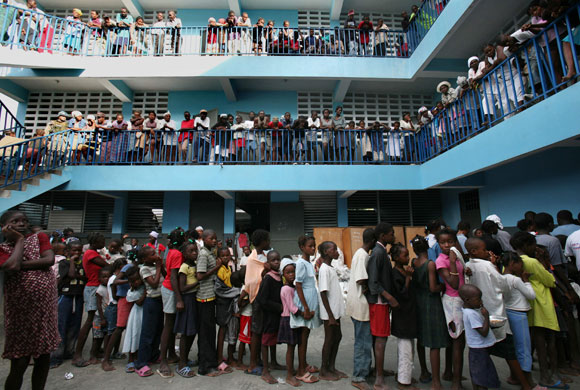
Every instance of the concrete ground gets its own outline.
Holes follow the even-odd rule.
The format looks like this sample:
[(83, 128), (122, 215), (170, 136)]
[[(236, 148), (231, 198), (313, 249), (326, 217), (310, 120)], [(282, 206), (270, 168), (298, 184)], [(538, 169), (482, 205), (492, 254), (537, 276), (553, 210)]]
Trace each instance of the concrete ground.
[[(73, 367), (68, 360), (61, 366), (50, 371), (46, 388), (63, 390), (83, 388), (83, 390), (100, 389), (114, 390), (119, 389), (133, 389), (138, 387), (143, 390), (164, 388), (171, 389), (190, 389), (194, 387), (200, 389), (214, 389), (218, 387), (224, 389), (290, 389), (289, 385), (282, 383), (275, 385), (269, 385), (262, 381), (259, 377), (247, 375), (240, 371), (214, 378), (197, 376), (188, 380), (177, 375), (170, 379), (163, 379), (157, 374), (147, 378), (141, 378), (134, 374), (128, 374), (124, 372), (126, 361), (115, 360), (116, 371), (110, 372), (103, 372), (99, 365), (82, 368)], [(340, 347), (337, 362), (337, 368), (352, 375), (354, 336), (352, 322), (346, 319), (342, 321), (343, 338)], [(309, 363), (319, 366), (324, 333), (322, 328), (318, 328), (311, 333), (308, 351), (308, 359)], [(311, 389), (355, 389), (351, 386), (350, 379), (344, 379), (338, 382), (321, 382), (301, 387)], [(385, 368), (396, 371), (397, 354), (395, 338), (390, 338), (387, 344)], [(494, 358), (503, 389), (518, 389), (504, 382), (509, 373), (505, 362)], [(10, 362), (6, 360), (0, 360), (0, 384), (3, 384), (9, 369)], [(279, 345), (277, 354), (279, 363), (284, 364), (285, 360), (286, 345)], [(3, 316), (0, 315), (0, 350), (3, 350), (4, 340)], [(26, 373), (23, 389), (30, 389), (30, 378), (32, 367)], [(420, 370), (418, 361), (415, 357), (414, 378), (418, 379)], [(286, 375), (286, 371), (274, 371), (273, 376), (282, 380)], [(393, 377), (389, 377), (386, 382), (391, 389), (396, 388), (397, 385)], [(464, 377), (469, 378), (469, 373), (467, 363), (465, 363), (463, 373)], [(66, 380), (64, 375), (68, 372), (73, 373), (74, 377), (70, 380)], [(85, 348), (84, 357), (88, 358), (90, 339)], [(467, 380), (462, 383), (466, 389), (471, 388), (471, 381)], [(197, 349), (195, 342), (190, 357), (196, 357)], [(429, 389), (429, 384), (417, 384), (420, 389)], [(443, 382), (444, 388), (450, 389), (450, 382)], [(572, 384), (570, 389), (579, 388), (578, 384)], [(248, 363), (249, 355), (246, 355), (245, 362)], [(538, 378), (538, 373), (534, 371), (534, 377)], [(152, 370), (156, 370), (158, 366), (154, 365)], [(467, 362), (467, 352), (464, 360)]]

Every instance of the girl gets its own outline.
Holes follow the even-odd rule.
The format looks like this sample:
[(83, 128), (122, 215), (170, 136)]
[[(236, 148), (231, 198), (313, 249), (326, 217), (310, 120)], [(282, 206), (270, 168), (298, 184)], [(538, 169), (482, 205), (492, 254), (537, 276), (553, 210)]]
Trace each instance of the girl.
[(191, 378), (195, 375), (188, 360), (188, 356), (197, 333), (196, 323), (197, 319), (196, 300), (196, 295), (199, 284), (196, 277), (196, 262), (198, 254), (197, 243), (188, 241), (180, 248), (184, 261), (179, 270), (179, 287), (182, 297), (184, 308), (182, 311), (178, 311), (176, 317), (174, 332), (181, 334), (180, 343), (180, 359), (178, 367), (176, 369), (177, 374), (185, 378)]
[(501, 257), (500, 262), (504, 267), (504, 277), (510, 289), (504, 293), (506, 311), (510, 326), (513, 334), (515, 347), (518, 361), (532, 388), (535, 387), (531, 374), (532, 364), (532, 358), (531, 339), (528, 322), (528, 313), (531, 308), (529, 301), (535, 300), (536, 296), (535, 292), (529, 280), (530, 274), (523, 270), (524, 265), (522, 259), (515, 252), (505, 252)]
[(168, 243), (169, 249), (166, 260), (166, 277), (162, 284), (161, 293), (163, 304), (163, 310), (165, 318), (160, 347), (161, 359), (160, 367), (158, 371), (159, 375), (164, 378), (172, 377), (173, 373), (169, 366), (170, 363), (175, 363), (179, 361), (178, 357), (175, 353), (175, 335), (173, 331), (176, 313), (177, 310), (182, 311), (184, 306), (181, 294), (179, 288), (179, 270), (183, 262), (183, 258), (182, 253), (178, 250), (185, 241), (185, 234), (184, 230), (180, 228), (175, 228), (168, 236)]
[(392, 322), (391, 331), (393, 336), (397, 337), (398, 361), (398, 372), (397, 381), (400, 389), (410, 389), (417, 390), (418, 388), (412, 385), (413, 353), (413, 339), (417, 337), (416, 300), (414, 290), (411, 286), (411, 282), (413, 274), (413, 268), (409, 265), (409, 252), (402, 244), (394, 244), (390, 250), (391, 257), (395, 264), (395, 268), (393, 274), (393, 287), (394, 295), (400, 305), (392, 311)]
[(253, 50), (256, 55), (261, 55), (263, 42), (262, 44), (263, 36), (264, 24), (264, 20), (263, 18), (259, 18), (253, 28), (252, 34)]
[(337, 259), (339, 255), (336, 244), (330, 241), (325, 241), (319, 246), (318, 250), (323, 261), (319, 273), (319, 288), (322, 305), (320, 309), (320, 317), (324, 322), (325, 337), (322, 352), (322, 366), (320, 372), (320, 378), (326, 380), (335, 381), (343, 378), (347, 378), (347, 375), (337, 370), (335, 366), (336, 358), (342, 335), (340, 325), (340, 317), (344, 316), (345, 308), (344, 300), (336, 272), (331, 266), (332, 259)]
[(5, 298), (4, 302), (5, 324), (5, 337), (3, 357), (11, 360), (10, 370), (5, 382), (5, 389), (21, 389), (24, 374), (32, 356), (34, 360), (32, 388), (44, 389), (48, 374), (50, 362), (50, 353), (56, 350), (60, 342), (57, 324), (57, 298), (56, 277), (51, 268), (54, 262), (54, 256), (48, 237), (43, 233), (32, 234), (27, 216), (22, 212), (15, 210), (9, 210), (0, 217), (1, 230), (5, 241), (0, 246), (0, 270), (5, 272)]
[(294, 303), (295, 288), (294, 283), (295, 278), (296, 264), (290, 259), (285, 258), (282, 262), (280, 267), (285, 283), (280, 292), (280, 295), (283, 307), (278, 334), (278, 343), (287, 345), (286, 361), (287, 371), (286, 383), (296, 387), (301, 385), (299, 381), (295, 378), (293, 365), (294, 359), (294, 352), (296, 344), (300, 342), (300, 329), (292, 329), (290, 326), (290, 314), (300, 316), (303, 314)]
[(299, 366), (297, 371), (296, 378), (301, 381), (307, 383), (314, 383), (320, 379), (310, 374), (318, 371), (317, 367), (307, 366), (306, 360), (307, 347), (310, 330), (320, 326), (320, 320), (318, 314), (318, 295), (316, 287), (315, 273), (314, 268), (310, 262), (310, 258), (316, 253), (316, 245), (314, 237), (301, 236), (298, 241), (298, 244), (302, 254), (296, 265), (296, 294), (294, 298), (294, 303), (303, 314), (303, 316), (291, 315), (290, 322), (291, 329), (300, 328), (301, 334), (298, 351), (299, 355)]
[(135, 367), (137, 374), (142, 377), (146, 377), (154, 374), (148, 365), (148, 362), (155, 361), (161, 356), (158, 350), (163, 326), (163, 305), (160, 286), (162, 279), (166, 274), (165, 270), (162, 266), (163, 262), (161, 258), (156, 254), (155, 249), (145, 246), (139, 250), (138, 258), (143, 264), (140, 270), (140, 274), (144, 282), (146, 290), (146, 297), (143, 306), (143, 324), (140, 337), (138, 354), (138, 358)]
[(418, 309), (418, 333), (417, 348), (421, 369), (420, 382), (429, 383), (431, 375), (428, 371), (425, 359), (424, 348), (429, 346), (432, 374), (432, 380), (431, 389), (436, 390), (441, 390), (440, 365), (440, 349), (449, 347), (449, 336), (447, 330), (445, 316), (441, 300), (441, 293), (444, 287), (437, 275), (436, 264), (428, 259), (429, 243), (424, 237), (418, 235), (410, 241), (417, 258), (412, 261), (414, 272), (412, 281)]
[(125, 337), (123, 347), (123, 352), (128, 353), (129, 357), (125, 372), (130, 373), (135, 372), (135, 361), (137, 358), (137, 352), (139, 348), (139, 341), (141, 332), (143, 316), (143, 304), (146, 297), (145, 288), (139, 272), (139, 268), (136, 266), (130, 268), (126, 271), (126, 275), (129, 281), (131, 288), (127, 293), (127, 301), (134, 304), (132, 307), (127, 324)]
[(442, 298), (442, 302), (449, 334), (453, 340), (452, 342), (453, 350), (453, 371), (452, 390), (456, 390), (461, 388), (461, 383), (463, 363), (463, 353), (465, 345), (465, 338), (464, 334), (462, 309), (463, 303), (458, 293), (459, 288), (465, 283), (464, 274), (464, 267), (454, 251), (450, 250), (457, 242), (455, 231), (447, 228), (439, 230), (436, 234), (437, 242), (442, 252), (437, 258), (436, 265), (440, 278), (445, 282), (445, 292)]

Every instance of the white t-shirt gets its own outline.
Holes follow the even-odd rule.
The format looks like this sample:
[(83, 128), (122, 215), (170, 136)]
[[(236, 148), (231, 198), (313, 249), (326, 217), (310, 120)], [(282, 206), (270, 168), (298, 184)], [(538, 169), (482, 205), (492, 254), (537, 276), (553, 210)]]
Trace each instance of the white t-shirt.
[(511, 274), (503, 274), (509, 289), (504, 295), (505, 299), (505, 308), (516, 311), (521, 311), (528, 312), (531, 308), (529, 301), (534, 300), (536, 296), (533, 288), (530, 282), (524, 283), (521, 278)]
[(153, 35), (159, 35), (164, 33), (166, 25), (166, 22), (162, 20), (163, 21), (159, 21), (155, 22), (152, 26), (151, 33)]
[(363, 286), (356, 283), (362, 280), (368, 280), (367, 267), (368, 261), (370, 256), (363, 248), (359, 248), (355, 253), (352, 259), (351, 266), (351, 274), (349, 282), (349, 287), (347, 295), (346, 310), (346, 314), (359, 321), (370, 321), (369, 312), (369, 306), (363, 291)]
[(240, 266), (246, 266), (247, 264), (248, 258), (249, 257), (244, 255), (244, 256), (241, 257), (240, 262)]
[(181, 27), (182, 25), (181, 19), (176, 17), (174, 20), (167, 20), (166, 25), (168, 27)]
[(237, 20), (238, 24), (240, 24), (242, 26), (248, 27), (252, 27), (251, 19), (248, 17), (244, 23), (244, 21), (242, 17), (240, 15)]
[(475, 71), (471, 68), (469, 68), (468, 73), (468, 80), (472, 80), (482, 75), (485, 68), (485, 62), (481, 61), (482, 62), (479, 62), (477, 71)]
[(565, 256), (575, 256), (576, 260), (576, 266), (580, 271), (580, 230), (578, 230), (569, 235), (566, 242), (565, 249)]
[(117, 301), (114, 299), (112, 291), (112, 285), (114, 282), (116, 278), (116, 275), (112, 275), (109, 279), (107, 284), (108, 304), (117, 304)]
[[(339, 319), (344, 315), (345, 309), (345, 305), (341, 289), (335, 269), (323, 262), (319, 270), (318, 288), (320, 292), (326, 291), (330, 308), (335, 319)], [(320, 318), (323, 320), (329, 320), (329, 316), (320, 297)]]
[(320, 118), (316, 118), (316, 120), (311, 119), (313, 118), (308, 118), (307, 122), (309, 130), (306, 131), (306, 140), (312, 142), (312, 141), (316, 141), (317, 134), (317, 130), (316, 129), (312, 129), (313, 126), (317, 128), (320, 128)]
[[(177, 126), (176, 122), (171, 119), (167, 121), (163, 118), (160, 122), (159, 127), (164, 131), (163, 140), (164, 144), (169, 146), (178, 145), (178, 133), (176, 132)], [(163, 129), (163, 128), (166, 125), (174, 130)]]
[(102, 307), (103, 313), (108, 305), (109, 299), (108, 287), (101, 285), (99, 285), (96, 291), (97, 295), (101, 296), (102, 300)]
[[(203, 138), (208, 141), (212, 141), (211, 140), (210, 119), (207, 116), (204, 121), (199, 116), (195, 118), (194, 123), (194, 129), (199, 130), (207, 130), (203, 133)], [(203, 127), (198, 127), (200, 124), (206, 128), (206, 129), (201, 128)]]

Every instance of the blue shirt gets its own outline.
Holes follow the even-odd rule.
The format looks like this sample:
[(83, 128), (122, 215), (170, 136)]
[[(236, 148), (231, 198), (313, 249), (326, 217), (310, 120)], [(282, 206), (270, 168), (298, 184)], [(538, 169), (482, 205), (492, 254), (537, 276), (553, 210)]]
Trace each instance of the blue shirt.
[[(128, 283), (123, 283), (125, 284), (121, 284), (117, 285), (116, 292), (117, 297), (126, 297), (127, 293), (130, 288), (130, 284)], [(133, 266), (133, 264), (126, 264), (121, 270), (122, 273), (126, 273), (127, 270)], [(126, 276), (120, 280), (127, 280)]]
[(567, 224), (565, 225), (560, 225), (553, 230), (551, 234), (554, 236), (561, 235), (569, 236), (569, 235), (578, 230), (580, 230), (580, 226), (579, 225), (571, 224)]
[(429, 260), (434, 261), (436, 261), (437, 257), (442, 253), (441, 249), (438, 243), (434, 243), (436, 244), (434, 245), (428, 249), (428, 256)]
[(483, 337), (476, 329), (483, 328), (484, 318), (480, 311), (474, 309), (462, 308), (465, 331), (466, 343), (471, 348), (487, 348), (493, 346), (496, 342), (494, 334), (490, 328), (486, 337)]

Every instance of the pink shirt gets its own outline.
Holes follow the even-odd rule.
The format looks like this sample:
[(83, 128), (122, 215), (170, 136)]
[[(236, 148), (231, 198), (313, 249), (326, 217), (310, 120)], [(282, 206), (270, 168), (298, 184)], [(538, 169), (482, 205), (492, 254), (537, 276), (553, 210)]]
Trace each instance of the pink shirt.
[[(436, 262), (436, 266), (437, 270), (442, 269), (449, 269), (450, 263), (449, 256), (442, 253), (438, 256)], [(464, 269), (462, 264), (460, 261), (456, 261), (456, 266), (459, 278), (459, 288), (464, 285), (465, 281), (464, 276)], [(453, 289), (444, 279), (444, 282), (446, 287), (445, 294), (451, 297), (459, 297), (458, 290)]]
[(298, 307), (294, 304), (294, 300), (295, 288), (291, 287), (287, 285), (284, 285), (281, 290), (280, 295), (283, 307), (283, 311), (281, 315), (283, 317), (288, 317), (292, 314), (294, 314), (298, 311)]

